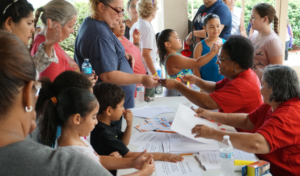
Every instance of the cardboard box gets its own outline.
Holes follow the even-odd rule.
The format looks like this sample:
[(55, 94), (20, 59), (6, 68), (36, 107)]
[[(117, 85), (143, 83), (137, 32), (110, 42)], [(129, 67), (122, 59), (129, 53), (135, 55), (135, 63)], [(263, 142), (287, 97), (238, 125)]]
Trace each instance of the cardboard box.
[(242, 176), (262, 176), (268, 174), (270, 171), (270, 163), (266, 161), (261, 160), (256, 162), (243, 167), (242, 170)]

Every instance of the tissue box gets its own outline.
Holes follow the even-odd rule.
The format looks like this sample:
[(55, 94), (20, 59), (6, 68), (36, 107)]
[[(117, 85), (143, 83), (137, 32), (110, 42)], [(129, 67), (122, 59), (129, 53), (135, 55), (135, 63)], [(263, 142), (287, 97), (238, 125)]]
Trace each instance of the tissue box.
[(242, 176), (262, 176), (268, 174), (270, 169), (270, 163), (266, 161), (261, 160), (256, 162), (243, 167), (242, 170)]

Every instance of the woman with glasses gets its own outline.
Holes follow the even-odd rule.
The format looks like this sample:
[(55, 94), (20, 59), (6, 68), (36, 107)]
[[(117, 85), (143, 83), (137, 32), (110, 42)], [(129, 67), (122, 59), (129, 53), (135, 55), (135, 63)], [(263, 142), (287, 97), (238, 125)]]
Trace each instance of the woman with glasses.
[[(125, 50), (121, 43), (111, 30), (113, 28), (119, 24), (124, 13), (123, 4), (123, 0), (90, 0), (90, 4), (92, 12), (91, 16), (87, 17), (83, 22), (76, 38), (75, 47), (75, 60), (81, 66), (85, 58), (89, 58), (91, 64), (97, 75), (99, 75), (100, 82), (107, 82), (119, 85), (125, 91), (126, 95), (124, 106), (127, 110), (134, 107), (134, 100), (135, 84), (140, 83), (149, 88), (156, 87), (158, 84), (157, 78), (153, 76), (134, 74), (130, 64), (127, 60)], [(121, 129), (122, 118), (121, 120), (114, 123), (117, 129)]]
[(0, 31), (0, 96), (1, 100), (0, 113), (0, 163), (1, 167), (0, 171), (0, 175), (12, 175), (19, 176), (23, 175), (40, 176), (40, 175), (49, 176), (55, 175), (57, 176), (70, 175), (74, 176), (89, 175), (93, 175), (110, 176), (109, 172), (98, 164), (80, 154), (63, 149), (59, 149), (55, 150), (37, 143), (25, 139), (27, 135), (31, 133), (36, 128), (36, 121), (35, 123), (36, 114), (35, 110), (36, 98), (39, 88), (39, 84), (36, 79), (37, 75), (35, 66), (28, 50), (22, 41), (16, 36), (4, 31)]
[[(155, 66), (156, 64), (156, 58), (158, 49), (157, 48), (155, 33), (151, 23), (154, 19), (156, 15), (156, 13), (158, 9), (157, 4), (158, 4), (157, 0), (139, 0), (137, 8), (140, 17), (136, 23), (134, 24), (130, 30), (130, 41), (140, 48), (143, 58), (143, 63), (145, 68), (148, 75), (158, 76), (157, 73)], [(145, 91), (145, 97), (149, 97), (147, 96), (154, 97), (155, 95), (155, 88), (151, 88), (151, 89), (146, 88)], [(133, 37), (134, 33), (137, 29), (140, 32), (141, 36), (139, 43), (134, 43), (134, 39)]]
[(138, 0), (129, 0), (127, 4), (127, 10), (129, 14), (129, 20), (128, 18), (125, 22), (126, 26), (125, 33), (124, 37), (125, 36), (129, 41), (130, 37), (130, 30), (133, 25), (137, 22), (139, 17), (138, 13), (136, 9)]
[(251, 68), (253, 64), (253, 57), (254, 49), (250, 40), (242, 36), (236, 35), (228, 37), (228, 40), (224, 43), (216, 63), (219, 68), (219, 73), (225, 77), (224, 79), (218, 82), (214, 82), (206, 81), (193, 75), (184, 76), (184, 80), (196, 85), (201, 88), (203, 92), (197, 92), (190, 89), (183, 84), (177, 81), (169, 79), (160, 81), (163, 86), (169, 89), (176, 89), (193, 103), (201, 108), (213, 110), (218, 108), (220, 112), (231, 113), (249, 113), (256, 109), (262, 102), (260, 91), (260, 81), (255, 73)]

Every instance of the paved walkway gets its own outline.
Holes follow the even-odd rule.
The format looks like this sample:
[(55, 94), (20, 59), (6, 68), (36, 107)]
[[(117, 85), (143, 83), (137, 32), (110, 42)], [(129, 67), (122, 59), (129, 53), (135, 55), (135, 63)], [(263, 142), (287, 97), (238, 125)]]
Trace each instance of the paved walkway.
[(288, 61), (284, 61), (284, 64), (290, 66), (294, 66), (292, 67), (296, 66), (300, 66), (300, 51), (298, 52), (289, 52), (289, 54)]

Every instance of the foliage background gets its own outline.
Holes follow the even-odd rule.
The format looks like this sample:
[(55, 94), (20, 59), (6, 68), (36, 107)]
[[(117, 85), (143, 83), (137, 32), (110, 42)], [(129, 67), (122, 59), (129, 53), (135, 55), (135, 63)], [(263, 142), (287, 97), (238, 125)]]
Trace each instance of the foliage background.
[[(82, 0), (80, 1), (75, 1), (75, 3), (74, 4), (78, 12), (78, 20), (75, 26), (74, 27), (74, 34), (71, 34), (70, 37), (61, 43), (62, 48), (72, 57), (73, 57), (74, 49), (74, 45), (76, 36), (81, 24), (86, 17), (90, 15), (89, 5), (87, 0), (84, 1)], [(294, 45), (299, 46), (300, 46), (300, 12), (298, 8), (300, 7), (300, 0), (289, 0), (288, 15), (289, 20), (290, 18), (290, 23), (292, 27), (294, 35)], [(245, 27), (247, 28), (250, 19), (251, 13), (252, 8), (257, 4), (263, 2), (269, 3), (273, 5), (275, 8), (275, 0), (246, 0), (245, 15)], [(202, 5), (203, 5), (203, 1), (201, 0), (194, 0), (194, 4), (191, 0), (189, 0), (188, 7), (188, 13), (190, 20), (192, 17), (192, 9), (194, 9), (195, 14), (198, 8)], [(236, 6), (241, 7), (241, 4), (242, 6), (241, 0), (236, 0)], [(124, 9), (126, 9), (126, 7), (128, 0), (124, 0)], [(125, 18), (126, 20), (128, 16), (127, 12), (126, 11)]]

